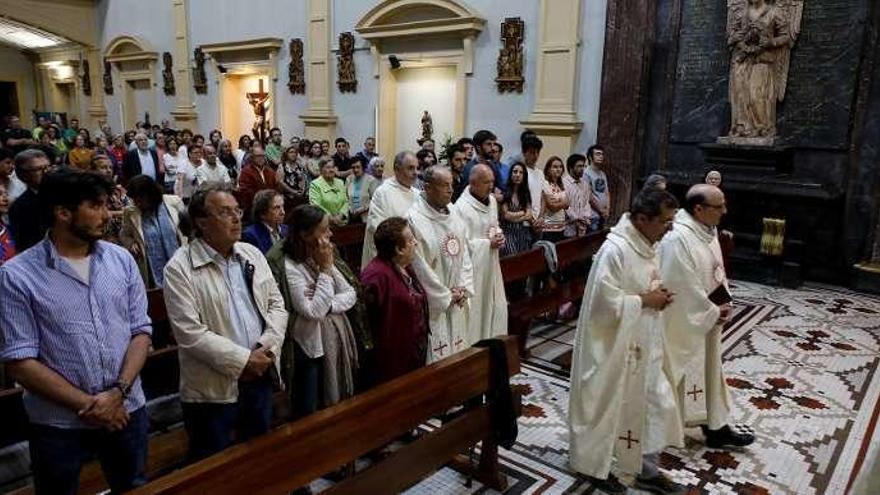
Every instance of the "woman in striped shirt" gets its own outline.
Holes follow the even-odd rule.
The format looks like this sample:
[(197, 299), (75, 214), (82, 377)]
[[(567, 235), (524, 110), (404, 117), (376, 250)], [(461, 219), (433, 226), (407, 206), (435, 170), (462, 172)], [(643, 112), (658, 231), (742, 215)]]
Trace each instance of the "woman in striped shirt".
[(566, 215), (565, 211), (569, 204), (562, 178), (564, 168), (562, 159), (553, 155), (547, 162), (544, 169), (545, 181), (542, 192), (542, 204), (540, 217), (541, 231), (541, 239), (553, 242), (559, 242), (565, 238), (564, 233), (566, 222)]

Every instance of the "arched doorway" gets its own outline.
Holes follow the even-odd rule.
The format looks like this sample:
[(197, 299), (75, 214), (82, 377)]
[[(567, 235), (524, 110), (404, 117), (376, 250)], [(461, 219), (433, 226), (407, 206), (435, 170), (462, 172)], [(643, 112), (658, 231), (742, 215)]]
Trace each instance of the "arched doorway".
[[(466, 76), (473, 73), (473, 43), (487, 22), (473, 9), (456, 0), (385, 0), (366, 14), (355, 28), (359, 34), (371, 43), (373, 59), (373, 75), (379, 79), (379, 108), (377, 138), (380, 155), (393, 156), (398, 149), (414, 148), (422, 111), (427, 110), (435, 117), (434, 141), (442, 140), (444, 134), (459, 136), (465, 132), (467, 91)], [(398, 67), (393, 68), (389, 59), (395, 56)]]
[[(111, 41), (105, 51), (105, 60), (110, 63), (112, 75), (114, 94), (118, 94), (121, 104), (119, 129), (132, 129), (137, 121), (144, 120), (145, 114), (149, 113), (153, 122), (157, 122), (157, 99), (155, 69), (155, 64), (158, 56), (149, 44), (137, 38), (129, 36), (120, 36)], [(102, 87), (93, 88), (93, 91), (104, 91)]]

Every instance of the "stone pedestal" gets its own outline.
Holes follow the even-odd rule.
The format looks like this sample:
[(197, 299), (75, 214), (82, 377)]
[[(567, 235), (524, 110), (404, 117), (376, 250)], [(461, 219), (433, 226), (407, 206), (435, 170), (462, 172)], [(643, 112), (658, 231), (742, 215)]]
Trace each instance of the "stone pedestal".
[[(797, 149), (783, 146), (746, 146), (713, 143), (700, 145), (706, 168), (717, 168), (723, 175), (722, 189), (725, 193), (729, 210), (720, 227), (734, 233), (735, 251), (730, 255), (732, 277), (769, 284), (796, 287), (807, 274), (804, 269), (835, 271), (829, 260), (832, 253), (840, 249), (841, 238), (840, 217), (843, 207), (843, 193), (811, 180), (798, 177), (793, 171), (793, 165), (797, 160)], [(781, 256), (767, 256), (760, 253), (760, 247), (764, 218), (777, 218), (786, 220), (786, 233)], [(670, 180), (677, 193), (683, 195), (689, 185), (703, 181), (703, 170), (693, 172), (669, 172)]]

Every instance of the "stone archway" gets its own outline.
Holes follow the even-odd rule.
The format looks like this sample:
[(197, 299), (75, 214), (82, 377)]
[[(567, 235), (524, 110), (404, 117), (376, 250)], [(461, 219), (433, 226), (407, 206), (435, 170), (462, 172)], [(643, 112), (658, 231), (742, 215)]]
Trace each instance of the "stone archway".
[[(402, 143), (398, 143), (398, 83), (408, 70), (423, 69), (452, 69), (454, 73), (454, 117), (451, 131), (455, 135), (462, 135), (465, 131), (467, 91), (466, 76), (473, 73), (473, 43), (486, 24), (486, 20), (470, 7), (455, 0), (385, 0), (368, 12), (354, 28), (362, 37), (370, 42), (373, 59), (373, 75), (379, 79), (379, 109), (377, 139), (380, 153), (385, 156), (393, 156), (396, 151), (403, 148)], [(395, 55), (400, 62), (400, 68), (393, 69), (389, 61), (391, 55)]]
[[(148, 43), (133, 36), (120, 36), (110, 42), (104, 52), (104, 58), (112, 67), (112, 74), (114, 94), (118, 94), (122, 104), (121, 129), (132, 128), (135, 122), (143, 118), (143, 113), (148, 112), (153, 118), (157, 118), (157, 98), (155, 68), (155, 64), (158, 58), (157, 52)], [(103, 85), (92, 90), (104, 92)], [(104, 68), (100, 67), (91, 70), (97, 70), (103, 74)]]

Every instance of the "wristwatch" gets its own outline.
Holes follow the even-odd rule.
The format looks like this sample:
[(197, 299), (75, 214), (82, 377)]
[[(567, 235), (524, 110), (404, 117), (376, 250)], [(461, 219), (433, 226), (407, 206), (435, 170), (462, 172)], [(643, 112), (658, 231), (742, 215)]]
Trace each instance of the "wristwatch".
[(123, 399), (127, 399), (129, 397), (132, 385), (121, 380), (118, 380), (113, 386), (120, 391), (122, 395)]

